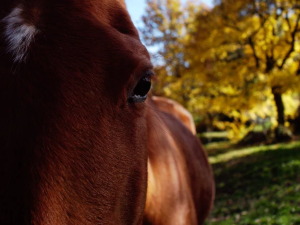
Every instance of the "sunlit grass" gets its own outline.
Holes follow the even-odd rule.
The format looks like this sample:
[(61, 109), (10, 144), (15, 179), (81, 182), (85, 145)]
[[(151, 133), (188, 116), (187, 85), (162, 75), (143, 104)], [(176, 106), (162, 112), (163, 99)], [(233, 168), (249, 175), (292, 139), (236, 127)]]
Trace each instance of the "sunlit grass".
[[(211, 216), (207, 223), (209, 225), (250, 225), (254, 224), (263, 225), (300, 225), (300, 141), (285, 144), (281, 144), (233, 149), (222, 150), (220, 154), (209, 157), (213, 165), (216, 182), (216, 195), (215, 206)], [(209, 148), (208, 152), (212, 151)]]
[(210, 138), (228, 138), (228, 133), (225, 131), (219, 131), (217, 132), (207, 132), (201, 133), (202, 138), (203, 137)]
[(225, 131), (220, 131), (216, 132), (204, 132), (196, 135), (200, 138), (203, 143), (209, 143), (220, 142), (229, 141), (228, 137), (228, 133)]
[(228, 151), (228, 150), (233, 148), (233, 143), (232, 143), (229, 141), (223, 141), (219, 142), (215, 142), (209, 143), (205, 145), (205, 149), (206, 149), (211, 159), (213, 157), (221, 154), (229, 152)]
[[(297, 147), (299, 147), (300, 149), (300, 142), (292, 142), (292, 143), (285, 144), (287, 143), (270, 145), (258, 146), (243, 148), (241, 148), (231, 151), (227, 149), (227, 152), (214, 156), (209, 157), (209, 159), (210, 163), (214, 164), (216, 163), (225, 162), (232, 159), (243, 157), (253, 154), (257, 152), (272, 151), (282, 149), (293, 149)], [(224, 148), (222, 145), (222, 149)]]

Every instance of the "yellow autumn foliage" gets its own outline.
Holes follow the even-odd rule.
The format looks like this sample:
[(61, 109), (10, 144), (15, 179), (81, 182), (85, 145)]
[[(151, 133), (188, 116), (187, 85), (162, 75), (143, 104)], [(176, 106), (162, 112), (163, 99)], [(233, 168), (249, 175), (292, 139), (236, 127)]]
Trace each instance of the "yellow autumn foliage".
[(290, 126), (288, 120), (294, 117), (299, 106), (300, 92), (300, 4), (295, 0), (217, 0), (215, 6), (211, 9), (196, 1), (189, 1), (182, 5), (180, 0), (147, 0), (148, 7), (143, 19), (145, 27), (142, 31), (143, 40), (149, 45), (155, 45), (161, 58), (156, 64), (159, 65), (157, 70), (158, 80), (154, 90), (158, 94), (172, 98), (180, 102), (190, 110), (194, 116), (204, 118), (212, 115), (217, 118), (221, 115), (228, 117), (229, 121), (214, 119), (213, 124), (220, 128), (229, 130), (235, 138), (253, 127), (251, 126), (267, 119), (275, 126)]

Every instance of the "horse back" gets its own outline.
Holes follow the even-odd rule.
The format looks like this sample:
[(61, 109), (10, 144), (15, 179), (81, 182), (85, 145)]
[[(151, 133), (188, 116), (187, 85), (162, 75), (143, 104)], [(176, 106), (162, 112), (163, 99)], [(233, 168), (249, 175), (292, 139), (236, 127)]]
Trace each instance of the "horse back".
[(198, 224), (202, 224), (210, 211), (214, 197), (214, 182), (211, 168), (208, 162), (207, 156), (199, 141), (183, 123), (174, 116), (169, 113), (160, 110), (153, 104), (150, 108), (147, 119), (148, 123), (148, 149), (149, 153), (148, 168), (148, 185), (145, 215), (145, 224), (165, 225)]

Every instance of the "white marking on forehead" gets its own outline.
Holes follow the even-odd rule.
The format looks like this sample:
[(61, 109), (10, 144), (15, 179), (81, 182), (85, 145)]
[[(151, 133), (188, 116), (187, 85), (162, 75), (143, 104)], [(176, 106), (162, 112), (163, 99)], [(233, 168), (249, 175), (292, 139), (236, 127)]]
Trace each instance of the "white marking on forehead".
[(21, 6), (17, 6), (19, 7), (14, 8), (9, 15), (5, 17), (2, 21), (5, 25), (4, 35), (6, 40), (8, 43), (8, 47), (7, 51), (12, 54), (14, 58), (14, 62), (20, 62), (25, 61), (27, 53), (31, 43), (33, 42), (35, 36), (38, 31), (36, 27), (33, 25), (26, 23), (24, 19), (22, 18), (22, 14), (23, 10)]

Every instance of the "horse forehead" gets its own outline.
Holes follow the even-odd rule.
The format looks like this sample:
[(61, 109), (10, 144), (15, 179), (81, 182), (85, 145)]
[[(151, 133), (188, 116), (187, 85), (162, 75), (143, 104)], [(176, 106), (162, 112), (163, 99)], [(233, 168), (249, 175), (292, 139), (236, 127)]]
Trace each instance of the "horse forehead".
[[(113, 52), (117, 53), (120, 55), (131, 56), (128, 58), (134, 58), (135, 60), (144, 59), (145, 61), (149, 61), (150, 57), (148, 52), (144, 45), (141, 43), (138, 32), (131, 19), (126, 7), (124, 0), (87, 0), (84, 5), (81, 0), (72, 0), (74, 1), (72, 6), (79, 8), (79, 11), (89, 18), (88, 20), (94, 25), (100, 29), (96, 33), (102, 38), (97, 42), (101, 47), (107, 43), (112, 52), (105, 52), (105, 54), (113, 54)], [(87, 33), (88, 35), (95, 36), (91, 33), (90, 29)], [(92, 4), (86, 4), (86, 2), (92, 2)], [(79, 6), (75, 4), (80, 3)]]
[[(124, 0), (94, 0), (92, 4), (88, 4), (84, 7), (80, 3), (79, 8), (83, 9), (82, 12), (89, 17), (90, 22), (98, 27), (100, 32), (96, 33), (105, 39), (101, 38), (102, 42), (98, 41), (98, 43), (101, 47), (107, 43), (110, 48), (112, 52), (105, 52), (105, 54), (110, 55), (114, 52), (121, 56), (128, 56), (127, 61), (129, 58), (140, 62), (142, 58), (144, 62), (145, 62), (150, 60), (150, 56), (147, 50), (140, 40), (138, 32), (132, 21), (130, 16), (127, 10), (126, 5)], [(77, 1), (81, 3), (81, 0)], [(87, 34), (90, 35), (94, 34)]]
[(116, 29), (122, 33), (129, 34), (139, 39), (139, 36), (134, 24), (133, 24), (126, 8), (125, 2), (122, 0), (105, 0), (101, 1), (95, 1), (97, 2), (91, 6), (93, 7), (88, 7), (86, 10), (87, 13), (93, 15), (95, 19), (97, 19), (99, 23), (102, 23), (112, 27)]
[(89, 19), (92, 23), (102, 25), (102, 36), (108, 36), (108, 42), (113, 42), (121, 48), (125, 48), (133, 50), (136, 54), (145, 55), (148, 59), (148, 53), (140, 41), (138, 33), (131, 20), (126, 8), (125, 2), (122, 0), (73, 0), (69, 1), (63, 0), (57, 1), (59, 0), (46, 1), (30, 0), (19, 4), (10, 10), (6, 16), (2, 21), (5, 27), (5, 31), (4, 35), (8, 45), (7, 50), (9, 52), (14, 56), (14, 61), (18, 62), (26, 59), (26, 55), (34, 41), (36, 35), (43, 32), (39, 32), (39, 20), (42, 14), (46, 14), (51, 16), (51, 11), (57, 12), (61, 10), (64, 17), (78, 17), (82, 16)]
[[(68, 1), (64, 0), (52, 0), (50, 1), (44, 0), (50, 4), (55, 5), (65, 6), (67, 12), (74, 10), (76, 14), (84, 14), (93, 18), (98, 19), (98, 21), (104, 24), (111, 26), (123, 25), (127, 28), (136, 31), (136, 29), (131, 20), (127, 10), (126, 5), (124, 0), (72, 0)], [(54, 9), (56, 11), (58, 10), (55, 6)]]
[[(40, 15), (45, 14), (50, 15), (60, 13), (65, 15), (65, 17), (70, 17), (70, 15), (76, 16), (79, 18), (83, 17), (87, 18), (88, 17), (92, 18), (96, 20), (100, 23), (105, 24), (108, 26), (123, 26), (132, 31), (136, 33), (133, 33), (138, 36), (136, 29), (131, 20), (127, 10), (126, 5), (124, 0), (29, 0), (23, 1), (19, 0), (11, 4), (10, 9), (3, 9), (0, 15), (1, 15), (0, 19), (11, 17), (14, 18), (18, 18), (19, 20), (23, 20), (27, 23), (36, 25), (39, 21)], [(5, 5), (5, 8), (9, 7)], [(52, 20), (55, 21), (55, 18)], [(1, 14), (5, 13), (5, 15)]]

